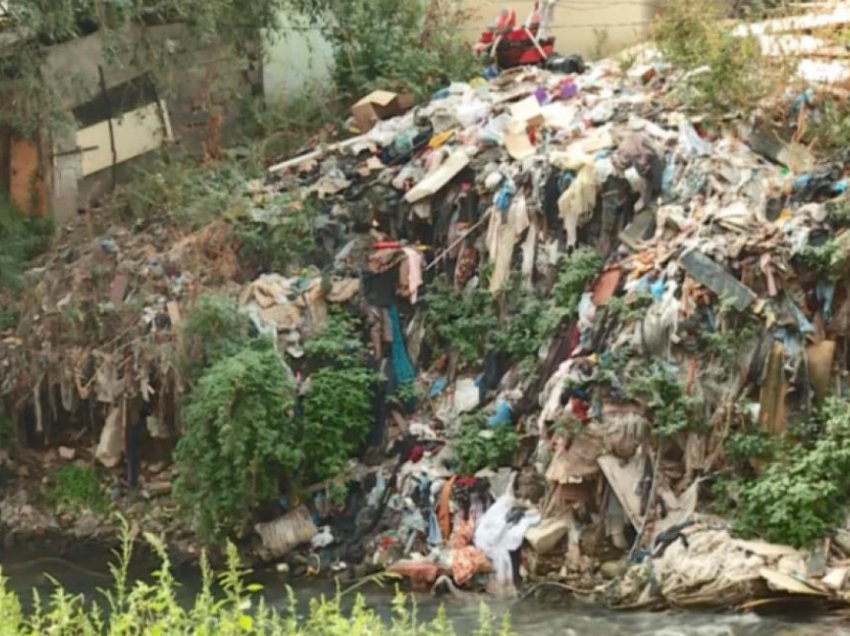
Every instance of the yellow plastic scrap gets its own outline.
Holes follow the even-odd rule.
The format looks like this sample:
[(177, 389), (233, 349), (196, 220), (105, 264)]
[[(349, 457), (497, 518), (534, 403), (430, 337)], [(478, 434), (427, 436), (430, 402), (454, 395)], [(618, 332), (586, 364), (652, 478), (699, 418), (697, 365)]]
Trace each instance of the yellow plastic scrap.
[(774, 224), (776, 227), (781, 229), (784, 225), (784, 224), (792, 219), (793, 215), (789, 208), (783, 208), (780, 214), (774, 222)]
[(431, 149), (436, 149), (442, 146), (454, 137), (456, 131), (453, 129), (452, 129), (433, 135), (428, 144)]

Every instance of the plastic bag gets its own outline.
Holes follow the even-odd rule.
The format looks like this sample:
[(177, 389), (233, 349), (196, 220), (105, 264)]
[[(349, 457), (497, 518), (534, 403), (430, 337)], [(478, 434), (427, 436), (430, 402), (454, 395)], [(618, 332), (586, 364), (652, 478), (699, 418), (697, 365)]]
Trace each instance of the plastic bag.
[(516, 502), (513, 496), (513, 480), (505, 494), (498, 498), (480, 519), (474, 533), (474, 545), (483, 551), (493, 563), (495, 572), (490, 588), (491, 593), (515, 593), (514, 576), (510, 553), (520, 547), (527, 531), (531, 527), (541, 523), (541, 515), (535, 510), (530, 510), (512, 524), (507, 519)]

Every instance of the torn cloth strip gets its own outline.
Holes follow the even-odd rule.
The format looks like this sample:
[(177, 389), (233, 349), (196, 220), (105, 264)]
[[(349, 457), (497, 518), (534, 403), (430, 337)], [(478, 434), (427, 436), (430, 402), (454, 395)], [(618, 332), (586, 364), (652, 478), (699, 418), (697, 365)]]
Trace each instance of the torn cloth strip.
[(393, 338), (391, 349), (391, 357), (397, 380), (400, 385), (408, 384), (415, 379), (415, 372), (409, 357), (404, 340), (403, 334), (397, 310), (394, 305), (390, 305), (388, 308)]

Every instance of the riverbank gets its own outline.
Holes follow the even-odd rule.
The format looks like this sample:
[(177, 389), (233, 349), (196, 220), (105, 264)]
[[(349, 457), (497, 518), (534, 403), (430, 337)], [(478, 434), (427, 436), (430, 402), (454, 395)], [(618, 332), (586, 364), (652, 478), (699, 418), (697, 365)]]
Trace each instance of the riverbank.
[[(795, 613), (788, 609), (779, 616), (732, 613), (668, 612), (659, 613), (613, 612), (573, 602), (561, 595), (551, 595), (522, 601), (498, 602), (482, 597), (497, 626), (505, 614), (509, 614), (513, 633), (546, 636), (573, 634), (584, 636), (649, 636), (662, 633), (671, 636), (817, 636), (826, 631), (835, 636), (846, 636), (850, 629), (821, 613)], [(16, 593), (26, 612), (31, 612), (31, 594), (35, 588), (43, 598), (48, 598), (56, 589), (45, 573), (58, 580), (70, 595), (84, 595), (87, 601), (101, 602), (104, 598), (98, 590), (106, 587), (109, 574), (101, 551), (89, 547), (67, 556), (68, 562), (38, 563), (36, 557), (45, 551), (0, 551), (6, 593)], [(415, 600), (420, 623), (434, 621), (441, 607), (455, 634), (471, 633), (480, 627), (480, 601), (462, 602), (419, 595)], [(283, 586), (286, 582), (279, 574), (247, 575), (246, 582), (264, 586), (259, 594), (267, 605), (286, 615), (289, 602)], [(180, 607), (190, 610), (202, 585), (199, 569), (193, 567), (175, 567), (174, 576), (179, 586), (175, 590), (175, 599)], [(332, 599), (338, 589), (331, 582), (301, 581), (292, 586), (301, 617), (307, 613), (310, 600), (324, 595)], [(364, 596), (365, 604), (386, 626), (393, 618), (393, 593), (368, 585), (357, 591)], [(157, 567), (156, 560), (147, 558), (133, 561), (130, 571), (131, 581), (140, 580), (154, 584), (151, 574)], [(355, 599), (353, 594), (345, 597), (341, 605), (342, 614), (348, 618)]]

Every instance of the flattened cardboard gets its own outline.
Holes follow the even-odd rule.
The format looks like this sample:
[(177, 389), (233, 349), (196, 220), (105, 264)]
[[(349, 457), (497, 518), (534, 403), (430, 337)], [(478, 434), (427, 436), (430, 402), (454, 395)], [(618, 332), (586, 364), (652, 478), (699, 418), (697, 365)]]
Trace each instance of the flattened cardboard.
[(541, 126), (545, 121), (544, 113), (536, 97), (532, 95), (512, 105), (510, 110), (512, 118), (516, 121), (531, 127)]
[(469, 157), (464, 151), (456, 151), (441, 165), (430, 173), (405, 195), (405, 200), (409, 203), (415, 203), (438, 192), (444, 187), (469, 164)]

